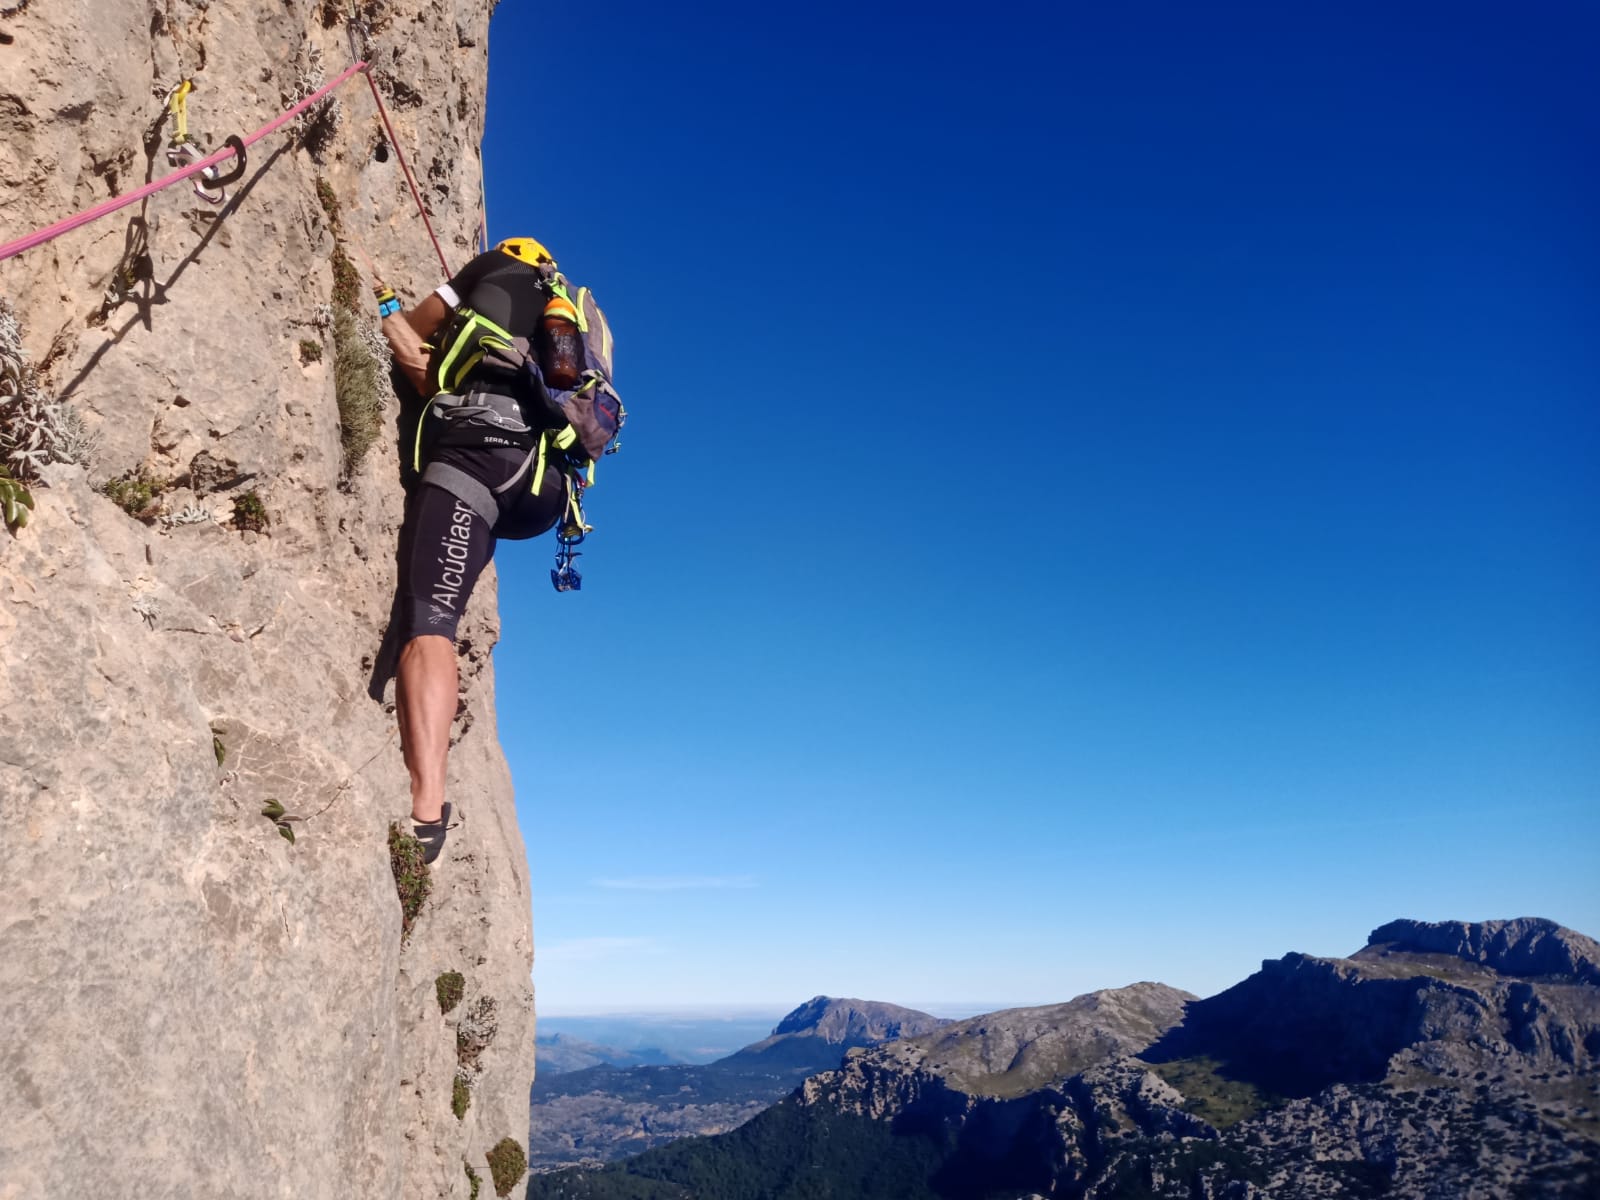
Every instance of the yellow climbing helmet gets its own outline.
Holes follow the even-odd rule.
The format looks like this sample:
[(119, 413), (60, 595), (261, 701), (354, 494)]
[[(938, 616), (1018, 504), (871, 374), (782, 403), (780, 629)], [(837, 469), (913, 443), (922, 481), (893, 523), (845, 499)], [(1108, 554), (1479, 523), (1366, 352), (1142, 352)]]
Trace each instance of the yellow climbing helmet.
[(522, 237), (505, 239), (495, 246), (496, 250), (507, 254), (530, 266), (536, 266), (546, 262), (555, 266), (555, 260), (546, 247), (533, 238)]

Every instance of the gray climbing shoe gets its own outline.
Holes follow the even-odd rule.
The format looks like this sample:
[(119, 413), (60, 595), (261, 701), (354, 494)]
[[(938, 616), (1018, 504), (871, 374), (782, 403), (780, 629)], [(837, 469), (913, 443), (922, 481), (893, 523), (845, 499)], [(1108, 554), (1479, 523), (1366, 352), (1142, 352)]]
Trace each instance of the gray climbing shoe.
[(440, 820), (433, 822), (421, 822), (411, 817), (412, 836), (424, 847), (424, 863), (431, 866), (442, 853), (445, 843), (447, 831), (456, 824), (452, 819), (452, 806), (447, 801), (442, 808)]

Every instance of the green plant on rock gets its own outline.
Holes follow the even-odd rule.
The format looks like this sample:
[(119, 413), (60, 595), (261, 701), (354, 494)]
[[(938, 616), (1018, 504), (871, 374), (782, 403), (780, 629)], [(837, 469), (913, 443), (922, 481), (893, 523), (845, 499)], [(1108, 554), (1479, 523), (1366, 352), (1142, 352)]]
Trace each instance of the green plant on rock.
[(227, 752), (223, 737), (223, 729), (216, 727), (212, 727), (213, 741), (212, 746), (215, 759), (219, 768), (226, 764)]
[(360, 311), (362, 295), (361, 279), (358, 270), (343, 250), (342, 245), (336, 243), (332, 262), (334, 279), (332, 297), (335, 308), (355, 313)]
[(12, 477), (8, 468), (0, 464), (0, 512), (8, 529), (14, 534), (26, 525), (35, 502), (25, 484)]
[(323, 347), (320, 341), (312, 339), (301, 339), (298, 344), (299, 356), (302, 364), (308, 364), (321, 361), (323, 357)]
[(506, 1197), (525, 1173), (527, 1166), (526, 1157), (522, 1146), (512, 1137), (504, 1137), (486, 1155), (497, 1196)]
[(291, 823), (305, 820), (300, 815), (287, 813), (280, 801), (270, 798), (262, 810), (262, 815), (272, 821), (282, 836), (293, 845), (296, 839)]
[(234, 498), (232, 521), (236, 528), (246, 531), (264, 532), (270, 523), (266, 509), (257, 492), (252, 489)]
[[(317, 197), (329, 219), (334, 234), (332, 294), (335, 390), (340, 420), (343, 473), (349, 479), (381, 432), (381, 395), (387, 368), (372, 345), (386, 346), (381, 337), (362, 333), (362, 283), (360, 273), (346, 252), (341, 233), (338, 199), (325, 179), (317, 179)], [(306, 343), (301, 344), (304, 359)]]
[(339, 307), (334, 315), (334, 372), (344, 472), (347, 477), (354, 472), (381, 432), (381, 407), (380, 388), (383, 382), (382, 368), (361, 335), (357, 318), (352, 311)]
[(453, 1080), (451, 1110), (459, 1121), (463, 1119), (470, 1106), (471, 1098), (470, 1088), (466, 1079), (458, 1073)]
[(481, 1179), (469, 1163), (462, 1163), (470, 1186), (469, 1200), (478, 1200)]
[(440, 974), (436, 979), (436, 996), (442, 1013), (450, 1013), (460, 1002), (464, 993), (464, 977), (457, 971), (449, 971)]
[(424, 860), (424, 847), (416, 838), (403, 832), (398, 823), (391, 823), (389, 831), (389, 843), (391, 867), (402, 912), (402, 938), (408, 937), (431, 890), (431, 880), (428, 868)]
[(159, 509), (159, 497), (171, 486), (169, 481), (158, 479), (141, 469), (117, 479), (106, 480), (98, 489), (133, 518), (147, 522), (153, 520)]
[(332, 187), (325, 178), (318, 176), (315, 186), (318, 200), (333, 229), (337, 234), (341, 227), (340, 204)]

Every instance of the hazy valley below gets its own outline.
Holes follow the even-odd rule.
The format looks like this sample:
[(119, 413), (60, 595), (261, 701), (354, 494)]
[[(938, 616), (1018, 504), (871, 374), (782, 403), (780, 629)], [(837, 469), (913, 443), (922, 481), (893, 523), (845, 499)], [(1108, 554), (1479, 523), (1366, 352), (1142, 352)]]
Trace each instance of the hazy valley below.
[[(1474, 923), (1390, 922), (1346, 959), (1289, 954), (1206, 1000), (1155, 982), (1102, 990), (1065, 1002), (948, 1021), (883, 1005), (818, 997), (785, 1018), (771, 1036), (715, 1063), (693, 1066), (595, 1067), (540, 1081), (534, 1091), (532, 1200), (802, 1200), (816, 1196), (867, 1200), (1241, 1200), (1390, 1197), (1396, 1200), (1593, 1200), (1600, 1182), (1600, 945), (1549, 920)], [(901, 1014), (899, 1030), (865, 1015)]]

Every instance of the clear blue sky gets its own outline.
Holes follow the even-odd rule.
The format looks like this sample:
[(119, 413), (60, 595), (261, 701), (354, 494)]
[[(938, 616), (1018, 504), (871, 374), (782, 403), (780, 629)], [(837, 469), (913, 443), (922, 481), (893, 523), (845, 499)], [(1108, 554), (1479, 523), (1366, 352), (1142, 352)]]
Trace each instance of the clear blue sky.
[(500, 720), (532, 868), (540, 1011), (764, 1007), (779, 1012), (819, 992), (942, 1007), (1047, 1002), (1151, 977), (1208, 994), (1285, 952), (1350, 953), (1384, 920), (1545, 916), (1600, 935), (1600, 233), (1600, 115), (1592, 84), (1600, 17), (1592, 4), (1116, 5), (544, 5), (505, 0), (493, 19), (487, 164), (491, 236), (537, 235), (608, 308), (631, 423), (593, 493), (583, 592), (557, 596), (547, 583), (554, 539), (501, 547)]

